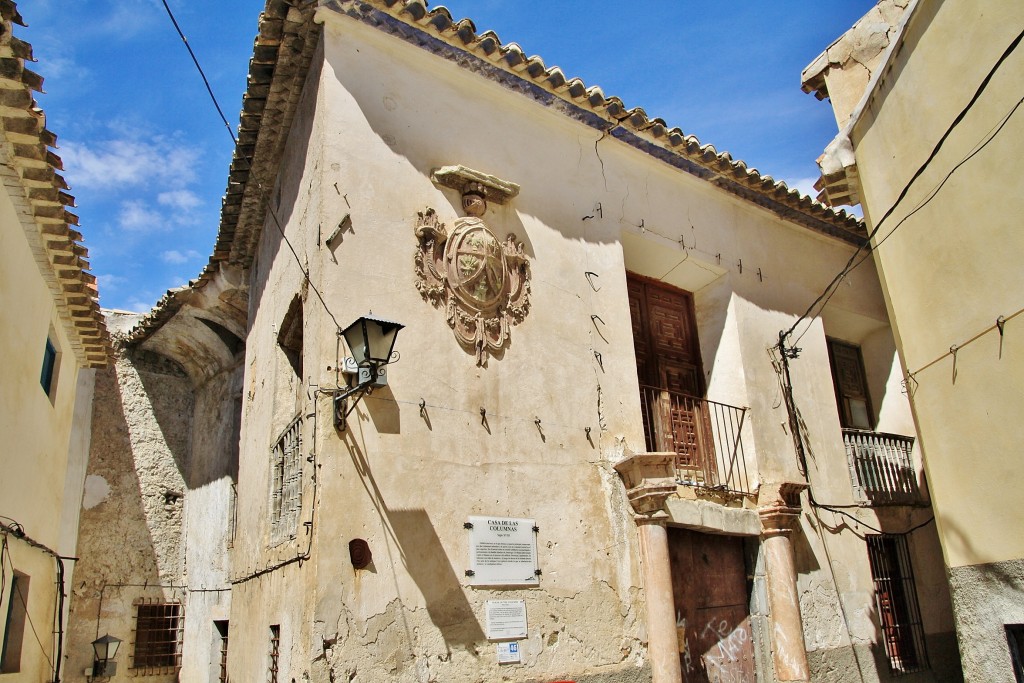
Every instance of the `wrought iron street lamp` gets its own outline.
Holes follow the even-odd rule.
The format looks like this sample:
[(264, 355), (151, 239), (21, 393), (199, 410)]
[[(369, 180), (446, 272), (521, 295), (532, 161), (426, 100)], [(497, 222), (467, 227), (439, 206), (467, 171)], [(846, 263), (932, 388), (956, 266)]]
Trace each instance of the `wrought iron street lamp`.
[[(375, 317), (371, 314), (360, 318), (339, 333), (344, 338), (353, 356), (349, 359), (345, 359), (345, 372), (351, 375), (350, 386), (334, 396), (334, 421), (336, 429), (343, 432), (346, 427), (346, 419), (363, 395), (372, 391), (373, 387), (383, 386), (387, 384), (385, 365), (398, 360), (398, 355), (394, 350), (397, 334), (405, 326), (399, 323)], [(350, 406), (348, 399), (355, 396)]]

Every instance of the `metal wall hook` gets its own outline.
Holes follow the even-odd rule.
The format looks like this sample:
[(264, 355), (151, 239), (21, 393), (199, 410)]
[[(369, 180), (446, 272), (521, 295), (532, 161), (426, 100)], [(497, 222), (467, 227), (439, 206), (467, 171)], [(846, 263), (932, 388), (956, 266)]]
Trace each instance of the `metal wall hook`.
[(601, 353), (595, 350), (594, 351), (594, 356), (603, 372), (604, 369), (603, 364), (603, 357)]
[(952, 375), (952, 382), (955, 383), (957, 375), (957, 353), (960, 347), (955, 344), (950, 347), (949, 351), (953, 358)]
[(581, 220), (584, 221), (589, 220), (595, 218), (595, 215), (603, 219), (603, 210), (602, 205), (599, 201), (595, 206), (594, 213), (583, 217)]
[(996, 327), (1000, 336), (999, 341), (999, 357), (1001, 360), (1002, 355), (1004, 336), (1004, 331), (1006, 320), (1005, 316), (1001, 315), (996, 319)]
[(600, 288), (595, 285), (593, 278), (600, 276), (597, 273), (592, 271), (585, 271), (585, 276), (594, 292), (599, 292)]
[(596, 321), (600, 321), (602, 325), (606, 325), (605, 321), (598, 315), (592, 313), (591, 318), (592, 322)]

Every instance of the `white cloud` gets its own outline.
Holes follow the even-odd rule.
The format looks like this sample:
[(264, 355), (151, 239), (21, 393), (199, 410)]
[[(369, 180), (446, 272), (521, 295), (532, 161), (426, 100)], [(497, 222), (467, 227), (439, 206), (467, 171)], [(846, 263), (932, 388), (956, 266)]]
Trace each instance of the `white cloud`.
[(818, 192), (813, 186), (818, 181), (818, 177), (809, 177), (807, 178), (801, 178), (791, 181), (787, 181), (787, 186), (792, 189), (796, 189), (802, 193), (809, 196), (813, 199), (816, 199)]
[(183, 253), (183, 252), (176, 250), (169, 250), (161, 253), (162, 260), (167, 263), (179, 265), (201, 258), (202, 255), (198, 252), (194, 250), (189, 250)]
[(127, 230), (145, 232), (151, 232), (161, 229), (165, 222), (162, 216), (157, 212), (150, 210), (142, 200), (129, 200), (122, 203), (119, 215), (119, 223), (122, 228)]
[(137, 297), (131, 297), (125, 305), (124, 311), (125, 310), (138, 313), (146, 313), (150, 311), (155, 303), (152, 302), (144, 301)]
[(162, 205), (171, 207), (183, 211), (188, 211), (197, 207), (202, 203), (196, 194), (188, 190), (177, 190), (162, 192), (158, 195), (158, 203)]
[(61, 156), (69, 179), (76, 187), (87, 189), (125, 189), (158, 183), (180, 189), (195, 180), (194, 168), (200, 156), (199, 150), (172, 141), (163, 137), (135, 139), (133, 135), (96, 143), (66, 142), (62, 144)]
[(101, 292), (104, 290), (115, 291), (119, 288), (119, 286), (128, 282), (128, 279), (124, 277), (111, 274), (104, 274), (100, 275), (97, 275), (96, 279)]

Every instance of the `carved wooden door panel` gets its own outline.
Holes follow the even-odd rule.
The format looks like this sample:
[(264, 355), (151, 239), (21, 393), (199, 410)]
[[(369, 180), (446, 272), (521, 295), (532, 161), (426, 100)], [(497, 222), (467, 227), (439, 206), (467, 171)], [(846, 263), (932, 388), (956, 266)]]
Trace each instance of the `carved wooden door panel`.
[(749, 600), (742, 538), (704, 534), (682, 529), (668, 528), (669, 546), (683, 683), (746, 683), (755, 681), (754, 653), (748, 606)]
[(708, 485), (714, 485), (715, 481), (704, 481), (717, 472), (713, 465), (714, 451), (709, 419), (702, 403), (692, 398), (703, 396), (704, 390), (692, 295), (629, 274), (628, 283), (629, 299), (638, 375), (645, 401), (645, 423), (648, 450), (677, 452), (677, 467), (693, 473)]

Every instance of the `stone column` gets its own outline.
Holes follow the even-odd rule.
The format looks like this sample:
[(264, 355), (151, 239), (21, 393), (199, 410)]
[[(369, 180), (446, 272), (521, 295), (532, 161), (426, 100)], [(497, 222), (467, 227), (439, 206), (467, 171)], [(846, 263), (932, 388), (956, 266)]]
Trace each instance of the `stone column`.
[(634, 510), (639, 536), (647, 614), (648, 652), (653, 674), (652, 683), (679, 683), (682, 679), (679, 642), (677, 633), (666, 523), (669, 517), (662, 509), (667, 498), (676, 492), (674, 465), (676, 453), (644, 453), (630, 456), (614, 466), (627, 488), (627, 495)]
[(762, 524), (762, 546), (765, 554), (773, 649), (773, 657), (777, 680), (781, 683), (805, 683), (809, 681), (809, 668), (804, 641), (793, 548), (790, 535), (800, 515), (799, 494), (806, 484), (783, 483), (762, 485), (759, 495), (759, 514)]

